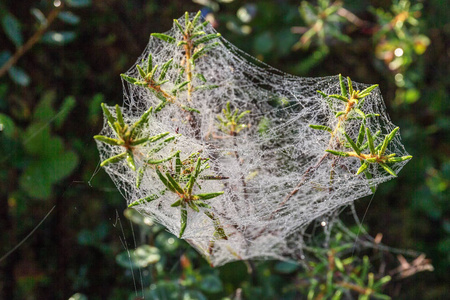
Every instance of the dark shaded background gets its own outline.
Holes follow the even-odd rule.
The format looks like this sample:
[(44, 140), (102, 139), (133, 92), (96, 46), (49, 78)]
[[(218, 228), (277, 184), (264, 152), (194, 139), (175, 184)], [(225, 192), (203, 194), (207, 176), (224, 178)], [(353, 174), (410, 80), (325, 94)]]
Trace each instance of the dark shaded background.
[[(379, 83), (389, 113), (394, 123), (400, 126), (404, 144), (414, 158), (403, 170), (398, 178), (379, 187), (363, 223), (372, 235), (383, 233), (383, 243), (392, 247), (418, 250), (431, 259), (435, 270), (418, 274), (389, 284), (386, 292), (397, 299), (444, 299), (449, 292), (450, 240), (449, 196), (450, 174), (450, 111), (448, 95), (449, 83), (449, 44), (450, 24), (448, 16), (449, 2), (436, 0), (422, 1), (424, 7), (417, 18), (420, 22), (410, 31), (429, 37), (430, 43), (424, 54), (415, 53), (404, 44), (405, 57), (411, 53), (410, 58), (397, 68), (391, 68), (389, 55), (379, 59), (385, 50), (392, 55), (397, 40), (376, 38), (381, 25), (368, 6), (389, 9), (391, 1), (350, 1), (343, 6), (366, 22), (362, 27), (344, 22), (338, 29), (352, 39), (350, 44), (328, 35), (323, 44), (315, 40), (308, 49), (292, 50), (301, 35), (292, 33), (291, 27), (307, 25), (298, 13), (299, 1), (207, 1), (211, 8), (188, 1), (179, 0), (69, 1), (63, 9), (79, 16), (79, 22), (59, 19), (52, 23), (48, 31), (62, 33), (62, 40), (46, 35), (17, 61), (15, 70), (0, 78), (0, 120), (4, 125), (0, 140), (0, 256), (6, 253), (18, 243), (55, 207), (48, 217), (24, 244), (0, 263), (0, 299), (66, 299), (78, 291), (92, 299), (126, 299), (135, 290), (130, 270), (116, 263), (116, 255), (124, 250), (123, 242), (134, 248), (130, 222), (123, 215), (125, 202), (103, 170), (98, 170), (98, 153), (92, 136), (99, 132), (103, 122), (100, 103), (116, 104), (122, 102), (122, 87), (119, 75), (131, 66), (144, 49), (152, 32), (163, 32), (171, 28), (173, 19), (181, 16), (184, 12), (202, 9), (212, 17), (219, 32), (238, 47), (267, 63), (286, 72), (302, 76), (326, 76), (341, 73), (359, 82)], [(234, 295), (237, 287), (249, 290), (248, 286), (272, 288), (270, 292), (260, 292), (260, 298), (289, 299), (284, 285), (297, 279), (294, 275), (276, 274), (266, 282), (263, 273), (273, 271), (273, 261), (258, 265), (260, 282), (253, 281), (243, 263), (236, 263), (204, 273), (222, 281), (220, 292), (198, 286), (211, 299)], [(187, 261), (179, 260), (182, 253), (189, 257), (194, 269), (207, 268), (205, 262), (183, 243), (175, 241), (175, 246), (164, 249), (165, 270), (149, 269), (153, 274), (142, 283), (146, 289), (156, 277), (184, 279)], [(38, 23), (29, 10), (38, 8), (46, 16), (54, 8), (48, 1), (3, 1), (0, 6), (2, 20), (11, 13), (21, 25), (23, 43), (36, 32)], [(6, 28), (12, 25), (3, 21), (0, 33), (0, 51), (15, 52), (21, 40), (14, 40)], [(144, 229), (135, 231), (138, 243), (159, 244), (149, 239)], [(235, 14), (242, 6), (252, 18), (247, 24)], [(356, 202), (361, 217), (368, 204), (368, 198)], [(6, 62), (7, 54), (0, 52), (0, 66)], [(399, 81), (395, 74), (402, 74), (403, 82)], [(200, 299), (200, 295), (192, 294), (192, 299)]]

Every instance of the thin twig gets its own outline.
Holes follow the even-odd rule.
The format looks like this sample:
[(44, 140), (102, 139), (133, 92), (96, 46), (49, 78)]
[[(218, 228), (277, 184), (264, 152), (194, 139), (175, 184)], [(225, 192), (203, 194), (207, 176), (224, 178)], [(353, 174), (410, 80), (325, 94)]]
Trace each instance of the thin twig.
[(49, 14), (47, 18), (45, 23), (41, 25), (41, 26), (30, 38), (23, 46), (18, 47), (16, 51), (12, 57), (0, 68), (0, 77), (2, 77), (10, 68), (16, 64), (18, 60), (36, 44), (47, 30), (51, 24), (56, 18), (63, 8), (63, 3), (60, 6), (53, 9)]

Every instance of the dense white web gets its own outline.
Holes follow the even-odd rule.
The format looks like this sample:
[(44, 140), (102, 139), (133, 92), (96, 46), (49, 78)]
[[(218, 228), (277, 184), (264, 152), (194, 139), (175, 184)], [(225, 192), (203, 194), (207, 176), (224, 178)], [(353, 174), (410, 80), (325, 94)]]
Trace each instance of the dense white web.
[[(307, 240), (302, 238), (310, 224), (325, 220), (337, 211), (357, 199), (370, 194), (377, 185), (394, 177), (377, 164), (369, 164), (370, 180), (362, 174), (355, 175), (361, 164), (358, 158), (332, 155), (324, 150), (352, 151), (345, 148), (345, 139), (339, 130), (332, 139), (328, 131), (312, 129), (309, 125), (325, 125), (334, 129), (339, 121), (334, 112), (346, 107), (342, 101), (335, 99), (328, 101), (316, 91), (320, 90), (328, 95), (341, 93), (338, 76), (318, 78), (303, 78), (289, 75), (263, 64), (235, 47), (224, 38), (213, 40), (219, 44), (192, 65), (191, 93), (181, 89), (175, 96), (177, 104), (168, 103), (158, 112), (152, 113), (140, 136), (153, 136), (165, 132), (177, 137), (160, 151), (152, 153), (155, 143), (140, 144), (133, 149), (137, 169), (141, 168), (151, 153), (152, 159), (162, 159), (180, 151), (180, 159), (184, 160), (197, 151), (202, 158), (208, 158), (209, 168), (202, 173), (194, 189), (194, 193), (211, 193), (223, 191), (222, 195), (205, 201), (211, 208), (199, 208), (199, 213), (187, 207), (187, 226), (182, 236), (215, 266), (242, 259), (299, 258)], [(135, 206), (141, 213), (151, 216), (175, 235), (180, 235), (180, 207), (171, 207), (179, 195), (166, 190), (154, 168), (173, 170), (174, 158), (159, 165), (146, 168), (140, 186), (136, 187), (138, 172), (128, 167), (126, 161), (105, 165), (106, 170), (129, 204), (137, 200), (156, 194), (158, 199)], [(173, 62), (166, 75), (167, 82), (160, 86), (162, 90), (171, 91), (186, 64), (186, 54), (182, 47), (151, 36), (148, 46), (131, 69), (126, 74), (133, 78), (140, 78), (136, 65), (145, 65), (151, 52), (153, 65), (161, 66), (171, 58)], [(124, 96), (123, 112), (125, 123), (130, 125), (137, 121), (146, 110), (157, 107), (162, 101), (150, 89), (123, 80)], [(377, 87), (365, 100), (360, 110), (367, 114), (379, 114), (366, 120), (366, 125), (372, 133), (382, 131), (375, 139), (376, 146), (395, 128), (387, 115), (380, 92)], [(222, 116), (228, 102), (232, 113), (239, 108), (238, 115), (246, 110), (250, 111), (237, 123), (244, 125), (238, 133), (230, 134), (220, 128), (218, 116)], [(353, 140), (357, 139), (362, 119), (352, 117), (339, 125)], [(120, 147), (97, 142), (102, 161), (122, 152)], [(407, 155), (397, 133), (389, 144), (385, 154)], [(218, 236), (214, 222), (204, 211), (213, 213), (227, 237)], [(181, 32), (175, 27), (166, 34), (182, 41)], [(114, 133), (106, 121), (101, 135), (114, 137)], [(406, 161), (389, 165), (397, 174)], [(207, 35), (217, 32), (208, 24), (203, 30)], [(363, 90), (370, 85), (353, 83), (354, 89)], [(189, 112), (180, 107), (184, 105), (200, 112)], [(194, 88), (206, 85), (216, 86), (208, 89)], [(206, 180), (207, 176), (221, 179)], [(110, 108), (111, 114), (116, 115), (114, 109)], [(184, 17), (178, 21), (184, 25)]]

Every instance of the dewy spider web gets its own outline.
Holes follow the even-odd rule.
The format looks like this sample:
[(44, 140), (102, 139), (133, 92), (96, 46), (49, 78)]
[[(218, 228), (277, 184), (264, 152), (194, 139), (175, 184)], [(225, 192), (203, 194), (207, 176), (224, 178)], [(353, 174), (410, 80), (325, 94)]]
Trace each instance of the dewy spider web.
[[(177, 150), (181, 161), (186, 161), (191, 156), (209, 159), (209, 168), (204, 170), (193, 189), (195, 193), (214, 193), (220, 191), (225, 193), (205, 201), (210, 207), (199, 207), (199, 212), (187, 208), (186, 229), (181, 235), (215, 266), (242, 259), (299, 258), (307, 241), (303, 238), (306, 228), (317, 221), (321, 221), (355, 200), (372, 193), (373, 188), (393, 177), (377, 164), (369, 164), (368, 169), (373, 178), (367, 179), (363, 174), (355, 175), (362, 163), (357, 157), (341, 157), (324, 151), (330, 149), (349, 151), (343, 131), (355, 142), (363, 119), (351, 111), (347, 120), (339, 125), (335, 113), (345, 107), (342, 101), (322, 96), (317, 89), (328, 95), (341, 93), (339, 77), (302, 78), (286, 74), (262, 63), (238, 49), (222, 37), (212, 41), (219, 44), (191, 65), (192, 76), (190, 83), (172, 94), (174, 103), (167, 102), (164, 108), (155, 112), (163, 98), (149, 88), (123, 80), (124, 95), (123, 118), (128, 126), (137, 121), (150, 107), (154, 108), (142, 130), (141, 137), (168, 133), (166, 137), (174, 137), (172, 141), (161, 144), (160, 151), (153, 151), (158, 142), (141, 144), (132, 149), (137, 172), (128, 167), (125, 161), (105, 165), (106, 170), (129, 204), (152, 195), (157, 195), (153, 201), (142, 201), (135, 208), (159, 222), (175, 235), (180, 236), (180, 207), (172, 207), (178, 196), (167, 189), (155, 170), (174, 172)], [(151, 53), (152, 66), (163, 66), (169, 59), (173, 59), (164, 79), (169, 80), (159, 87), (167, 92), (176, 89), (177, 80), (186, 76), (186, 49), (152, 36), (148, 46), (136, 63), (126, 74), (130, 78), (141, 78), (135, 65), (146, 66)], [(387, 115), (380, 92), (378, 87), (366, 97), (360, 108), (366, 115), (375, 114), (380, 115), (365, 119), (365, 125), (371, 133), (382, 132), (374, 138), (376, 146), (395, 128)], [(102, 161), (124, 151), (118, 147), (97, 141)], [(386, 154), (407, 155), (397, 133), (387, 147)], [(246, 111), (232, 129), (226, 122), (227, 108), (232, 116), (237, 108), (237, 116)], [(325, 125), (332, 129), (340, 127), (331, 139), (328, 131), (312, 129), (309, 125)], [(181, 32), (175, 27), (164, 34), (183, 41)], [(114, 138), (114, 133), (106, 121), (101, 135)], [(407, 161), (400, 161), (390, 166), (397, 174)], [(147, 165), (147, 159), (157, 160), (174, 157), (158, 165)], [(217, 33), (209, 24), (202, 29), (206, 35)], [(364, 90), (368, 85), (353, 83), (354, 90)], [(213, 42), (197, 45), (196, 51)], [(224, 234), (217, 234), (218, 223)], [(142, 175), (138, 188), (136, 183), (137, 177)], [(185, 24), (184, 16), (178, 20), (180, 24)], [(117, 117), (115, 110), (110, 108), (111, 115)]]

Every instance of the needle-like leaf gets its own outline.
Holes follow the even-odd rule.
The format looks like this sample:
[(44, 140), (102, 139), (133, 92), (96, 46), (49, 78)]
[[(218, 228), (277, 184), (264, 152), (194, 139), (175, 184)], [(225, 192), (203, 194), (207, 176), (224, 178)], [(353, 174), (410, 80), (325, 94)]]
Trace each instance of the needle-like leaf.
[(156, 168), (156, 172), (161, 181), (168, 189), (174, 193), (176, 193), (176, 191), (175, 189), (164, 176), (159, 170), (160, 169)]
[(185, 36), (185, 32), (183, 28), (179, 23), (177, 19), (174, 19), (174, 23), (175, 23), (177, 29), (179, 29), (179, 31), (183, 34), (181, 35)]
[(370, 152), (370, 153), (374, 155), (375, 154), (375, 150), (373, 138), (369, 128), (366, 128), (366, 132), (368, 144)]
[(361, 153), (359, 148), (354, 142), (348, 135), (346, 132), (343, 132), (344, 135), (350, 145), (355, 152), (359, 155), (361, 154), (359, 153)]
[(146, 74), (140, 65), (136, 65), (136, 67), (140, 75), (143, 79), (146, 79)]
[[(160, 195), (156, 194), (152, 194), (152, 195), (142, 198), (131, 203), (128, 207), (131, 207), (143, 204), (157, 200), (160, 196)], [(161, 196), (164, 193), (162, 191)]]
[(115, 139), (100, 135), (95, 135), (94, 138), (95, 139), (101, 142), (111, 145), (117, 146), (121, 145), (121, 142), (119, 140)]
[(205, 43), (211, 40), (221, 37), (221, 34), (219, 33), (215, 33), (217, 34), (210, 34), (202, 37), (194, 41), (194, 46), (197, 46), (203, 43)]
[(127, 156), (126, 158), (128, 166), (134, 171), (136, 171), (136, 167), (134, 159), (134, 155), (132, 151), (133, 150), (128, 149), (127, 152)]
[(197, 199), (206, 200), (211, 199), (219, 196), (225, 193), (222, 191), (220, 192), (210, 193), (208, 193), (198, 194), (194, 196), (199, 198)]
[(373, 85), (365, 89), (359, 93), (359, 98), (362, 98), (368, 96), (377, 86), (378, 88), (378, 84), (374, 85)]
[(120, 74), (121, 77), (126, 81), (132, 84), (136, 83), (137, 81), (137, 79), (129, 76), (125, 74)]
[(184, 194), (184, 191), (179, 184), (171, 175), (169, 172), (166, 172), (166, 177), (167, 179), (174, 188), (175, 190), (178, 194)]
[(185, 207), (186, 206), (182, 204), (181, 214), (181, 218), (180, 231), (179, 237), (180, 239), (183, 235), (185, 231), (187, 224), (187, 211)]
[(357, 140), (357, 143), (356, 144), (358, 148), (360, 148), (364, 139), (365, 135), (365, 126), (364, 122), (362, 122), (360, 128)]
[(116, 155), (105, 160), (99, 165), (102, 167), (111, 164), (119, 162), (125, 159), (128, 153), (124, 152), (123, 153)]
[(364, 161), (361, 166), (358, 170), (356, 174), (357, 175), (358, 175), (363, 172), (368, 168), (368, 163)]
[(352, 96), (354, 91), (353, 88), (352, 82), (350, 78), (351, 77), (347, 77), (348, 89), (349, 93), (349, 97), (351, 97)]
[[(158, 81), (164, 80), (165, 77), (167, 72), (173, 61), (173, 58), (171, 58), (171, 59), (167, 61), (167, 62), (162, 65), (161, 70), (160, 77), (159, 75)], [(160, 85), (162, 85), (161, 82)]]
[(165, 34), (159, 33), (153, 33), (150, 35), (154, 37), (162, 40), (169, 43), (175, 43), (176, 41), (176, 39), (171, 36)]
[(329, 127), (324, 125), (314, 125), (310, 124), (309, 127), (316, 130), (321, 130), (326, 131), (331, 133), (332, 131), (333, 130)]
[(387, 165), (383, 163), (379, 163), (380, 166), (387, 172), (392, 175), (392, 176), (397, 177), (396, 173)]
[(349, 155), (349, 154), (345, 152), (337, 151), (329, 149), (326, 149), (328, 150), (324, 150), (327, 152), (337, 156), (348, 157)]

